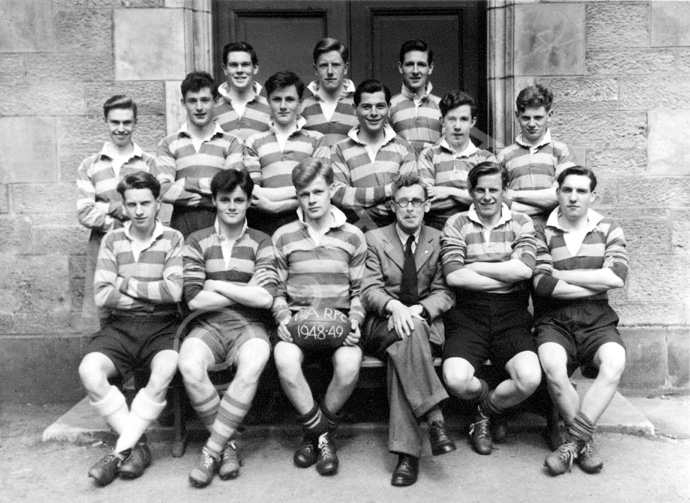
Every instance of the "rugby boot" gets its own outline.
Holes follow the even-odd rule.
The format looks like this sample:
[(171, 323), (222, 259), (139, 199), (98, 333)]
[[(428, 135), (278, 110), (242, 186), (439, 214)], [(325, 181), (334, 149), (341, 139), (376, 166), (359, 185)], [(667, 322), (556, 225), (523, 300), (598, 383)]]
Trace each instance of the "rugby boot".
[(498, 414), (500, 415), (491, 416), (491, 421), (490, 425), (491, 429), (492, 441), (495, 443), (503, 443), (507, 437), (508, 431), (508, 422), (504, 414)]
[(110, 453), (94, 464), (88, 471), (88, 476), (94, 479), (97, 485), (101, 486), (105, 486), (109, 484), (117, 477), (119, 468), (122, 463), (123, 459), (130, 455), (131, 450), (129, 449), (120, 453)]
[(419, 459), (409, 454), (399, 454), (399, 458), (398, 463), (392, 475), (391, 485), (399, 487), (409, 486), (413, 484), (417, 481), (419, 469)]
[(572, 464), (578, 457), (576, 444), (570, 440), (563, 444), (555, 451), (549, 454), (544, 461), (544, 466), (546, 466), (552, 476), (556, 476), (571, 471)]
[(306, 468), (311, 466), (317, 462), (317, 448), (315, 439), (305, 435), (301, 445), (295, 452), (293, 459), (295, 465), (302, 468)]
[(199, 463), (189, 474), (189, 481), (192, 486), (199, 488), (204, 488), (210, 484), (218, 468), (220, 461), (220, 459), (214, 457), (206, 447), (203, 447)]
[(237, 446), (234, 441), (228, 441), (221, 452), (221, 458), (218, 472), (221, 479), (224, 480), (235, 478), (239, 475), (240, 468), (242, 464)]
[(429, 436), (432, 455), (436, 456), (452, 452), (456, 450), (456, 447), (454, 443), (449, 437), (446, 430), (445, 423), (442, 421), (433, 421), (429, 427)]
[(493, 448), (493, 442), (491, 432), (489, 416), (484, 414), (479, 408), (474, 421), (470, 426), (469, 434), (471, 443), (476, 452), (483, 455), (490, 455)]
[(339, 466), (339, 461), (337, 456), (335, 443), (330, 433), (326, 432), (318, 437), (316, 468), (320, 475), (325, 476), (336, 474)]
[(131, 453), (120, 466), (118, 472), (120, 477), (126, 479), (131, 479), (136, 478), (142, 475), (147, 467), (151, 464), (152, 457), (148, 446), (145, 441), (141, 443), (141, 441), (136, 444)]
[(604, 462), (592, 440), (590, 440), (582, 444), (578, 444), (578, 450), (577, 461), (581, 469), (587, 473), (592, 474), (598, 473), (603, 467)]

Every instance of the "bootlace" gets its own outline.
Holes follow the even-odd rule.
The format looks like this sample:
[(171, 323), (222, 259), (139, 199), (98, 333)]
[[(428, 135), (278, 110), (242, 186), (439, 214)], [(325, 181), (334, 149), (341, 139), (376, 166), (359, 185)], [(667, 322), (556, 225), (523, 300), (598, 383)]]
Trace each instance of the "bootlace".
[(327, 434), (322, 434), (319, 438), (318, 445), (321, 455), (322, 459), (327, 459), (331, 458), (333, 454), (332, 451), (329, 440)]
[(232, 441), (228, 441), (221, 452), (221, 459), (225, 461), (225, 460), (236, 457), (236, 453), (237, 449), (236, 444)]
[(201, 462), (201, 464), (203, 468), (209, 470), (213, 468), (216, 460), (215, 459), (208, 451), (204, 449), (202, 452), (203, 454)]
[(558, 458), (561, 463), (568, 465), (569, 472), (574, 461), (577, 457), (577, 448), (575, 444), (571, 442), (569, 442), (560, 446), (558, 450), (559, 454)]
[(486, 438), (490, 437), (489, 424), (489, 418), (483, 414), (480, 414), (481, 419), (471, 424), (469, 433), (472, 435), (474, 434), (475, 430), (477, 430), (477, 438)]
[(585, 442), (579, 452), (579, 456), (586, 458), (593, 456), (597, 453), (594, 446), (592, 442)]

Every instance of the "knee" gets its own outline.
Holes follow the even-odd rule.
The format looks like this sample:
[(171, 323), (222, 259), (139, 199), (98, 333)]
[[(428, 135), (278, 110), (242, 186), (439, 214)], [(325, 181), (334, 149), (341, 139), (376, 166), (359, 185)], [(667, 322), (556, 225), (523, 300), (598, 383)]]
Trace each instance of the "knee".
[(177, 370), (177, 356), (166, 358), (166, 360), (157, 362), (152, 366), (151, 373), (147, 387), (153, 394), (159, 394), (166, 391)]
[(87, 392), (91, 393), (108, 384), (107, 378), (98, 365), (94, 364), (87, 356), (81, 362), (78, 370), (81, 382), (87, 391)]
[(469, 388), (473, 375), (461, 369), (450, 367), (444, 367), (443, 371), (443, 375), (446, 386), (454, 392), (454, 393), (462, 398), (469, 394)]
[(625, 367), (625, 359), (623, 358), (612, 359), (604, 360), (600, 365), (598, 376), (603, 379), (612, 384), (618, 384), (620, 380)]
[(357, 381), (358, 379), (361, 363), (361, 359), (356, 361), (350, 360), (343, 362), (338, 362), (334, 368), (334, 374), (339, 382), (345, 385), (351, 384)]
[(265, 357), (262, 355), (256, 355), (256, 357), (248, 359), (243, 358), (239, 358), (235, 378), (238, 382), (250, 385), (258, 383), (259, 380), (268, 361), (268, 353)]
[(516, 375), (515, 384), (521, 394), (528, 396), (535, 392), (541, 382), (542, 375), (541, 374), (541, 368), (537, 365), (536, 368), (532, 368), (520, 369)]
[(178, 367), (185, 382), (199, 382), (205, 379), (207, 372), (207, 367), (205, 363), (194, 357), (194, 355), (187, 352), (183, 353), (181, 351), (178, 363)]
[(545, 378), (550, 385), (561, 385), (569, 381), (568, 373), (566, 365), (551, 361), (544, 361), (542, 358), (541, 363), (544, 373)]
[(276, 367), (276, 369), (282, 382), (289, 384), (297, 381), (302, 372), (301, 363), (302, 365), (301, 359), (294, 353), (290, 351), (280, 351), (277, 346), (274, 355), (274, 360)]

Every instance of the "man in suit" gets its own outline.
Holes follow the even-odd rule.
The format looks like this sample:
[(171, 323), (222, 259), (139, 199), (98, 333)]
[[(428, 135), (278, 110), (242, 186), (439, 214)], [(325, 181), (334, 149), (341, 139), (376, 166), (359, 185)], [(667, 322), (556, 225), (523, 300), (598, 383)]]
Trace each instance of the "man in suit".
[(449, 397), (434, 368), (432, 355), (439, 354), (444, 339), (441, 315), (453, 306), (454, 296), (445, 283), (440, 262), (440, 232), (423, 224), (424, 215), (430, 208), (428, 196), (417, 174), (400, 175), (396, 182), (397, 188), (391, 205), (396, 217), (396, 222), (388, 226), (370, 231), (366, 235), (368, 250), (361, 299), (369, 314), (365, 324), (363, 347), (366, 353), (386, 361), (388, 378), (389, 418), (389, 451), (400, 456), (391, 481), (393, 486), (406, 486), (416, 483), (422, 448), (420, 421), (428, 422), (432, 455), (439, 455), (453, 451), (456, 447), (446, 434), (444, 419), (438, 404)]

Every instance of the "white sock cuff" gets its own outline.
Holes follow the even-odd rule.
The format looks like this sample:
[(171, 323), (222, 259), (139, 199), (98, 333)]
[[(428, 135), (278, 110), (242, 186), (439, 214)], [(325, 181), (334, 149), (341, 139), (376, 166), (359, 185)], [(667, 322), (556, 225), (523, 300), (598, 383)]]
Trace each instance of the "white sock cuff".
[(132, 402), (131, 411), (133, 413), (145, 420), (150, 421), (156, 420), (164, 408), (166, 404), (165, 400), (159, 403), (153, 401), (145, 394), (145, 389), (141, 389), (137, 394)]
[(110, 390), (104, 399), (98, 402), (89, 401), (90, 403), (102, 416), (107, 417), (114, 413), (122, 407), (126, 407), (126, 401), (124, 396), (116, 386), (110, 386)]

